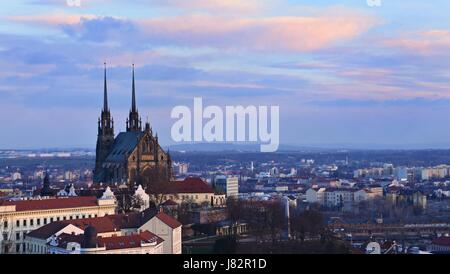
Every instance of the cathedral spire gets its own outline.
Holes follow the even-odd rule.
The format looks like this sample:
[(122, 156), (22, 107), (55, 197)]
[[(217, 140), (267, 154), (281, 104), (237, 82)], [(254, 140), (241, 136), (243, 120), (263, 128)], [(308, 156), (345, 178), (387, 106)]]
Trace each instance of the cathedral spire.
[(107, 90), (107, 85), (106, 68), (106, 61), (104, 64), (104, 104), (103, 109), (104, 111), (108, 111), (109, 110), (108, 107)]
[(128, 123), (127, 127), (127, 131), (141, 131), (142, 129), (142, 123), (140, 118), (138, 112), (136, 105), (136, 101), (135, 80), (135, 66), (133, 63), (132, 72), (132, 104), (131, 109), (129, 115)]
[(135, 112), (138, 110), (136, 110), (136, 106), (135, 89), (135, 66), (133, 63), (132, 68), (133, 66), (132, 73), (132, 110), (130, 111)]

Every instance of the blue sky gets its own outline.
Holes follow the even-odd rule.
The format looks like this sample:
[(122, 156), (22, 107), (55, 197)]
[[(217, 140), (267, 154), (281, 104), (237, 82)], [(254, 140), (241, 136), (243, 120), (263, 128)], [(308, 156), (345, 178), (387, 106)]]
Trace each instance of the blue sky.
[(280, 138), (282, 143), (304, 145), (339, 144), (388, 144), (450, 146), (450, 128), (447, 123), (450, 112), (450, 35), (449, 1), (381, 0), (381, 7), (369, 7), (365, 0), (318, 1), (282, 0), (226, 0), (140, 0), (134, 1), (82, 0), (79, 7), (68, 6), (66, 0), (19, 0), (0, 4), (0, 117), (1, 129), (0, 148), (32, 148), (66, 146), (95, 146), (96, 128), (102, 102), (103, 62), (108, 62), (108, 79), (111, 111), (116, 123), (116, 132), (123, 130), (130, 105), (131, 79), (131, 63), (136, 63), (137, 96), (140, 113), (144, 121), (147, 116), (164, 145), (171, 144), (170, 129), (174, 121), (170, 117), (170, 110), (178, 104), (192, 106), (194, 96), (202, 96), (205, 104), (224, 105), (280, 105)]

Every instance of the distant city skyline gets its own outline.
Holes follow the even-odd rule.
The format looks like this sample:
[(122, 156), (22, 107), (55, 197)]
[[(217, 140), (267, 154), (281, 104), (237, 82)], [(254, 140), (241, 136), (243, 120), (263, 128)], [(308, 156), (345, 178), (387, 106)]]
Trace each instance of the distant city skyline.
[(79, 7), (67, 5), (66, 0), (20, 0), (3, 4), (0, 13), (0, 116), (1, 130), (0, 149), (67, 147), (95, 147), (97, 120), (102, 106), (103, 84), (103, 63), (107, 61), (109, 102), (117, 133), (123, 131), (130, 105), (131, 83), (131, 64), (136, 63), (136, 84), (137, 102), (143, 123), (147, 118), (164, 146), (175, 144), (170, 138), (170, 129), (174, 121), (170, 116), (171, 109), (179, 104), (191, 106), (194, 96), (201, 96), (207, 105), (266, 105), (275, 104), (280, 106), (280, 145), (311, 146), (365, 146), (425, 148), (450, 148), (450, 64), (444, 61), (450, 57), (450, 19), (446, 13), (450, 8), (448, 1), (414, 1), (386, 0), (378, 7), (369, 7), (366, 1), (316, 1), (274, 0), (222, 1), (216, 0), (128, 1), (84, 0)]

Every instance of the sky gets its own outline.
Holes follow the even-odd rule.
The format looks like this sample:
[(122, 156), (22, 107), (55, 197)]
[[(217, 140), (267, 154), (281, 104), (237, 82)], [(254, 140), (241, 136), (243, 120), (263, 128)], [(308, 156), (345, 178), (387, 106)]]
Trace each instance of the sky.
[(137, 105), (143, 121), (148, 119), (163, 145), (172, 145), (170, 130), (175, 120), (170, 118), (171, 109), (178, 105), (192, 106), (194, 97), (202, 97), (204, 105), (278, 105), (280, 109), (280, 139), (282, 144), (299, 145), (407, 145), (413, 147), (450, 147), (450, 127), (447, 122), (450, 114), (450, 2), (442, 0), (381, 0), (381, 6), (369, 6), (366, 0), (314, 1), (288, 0), (137, 0), (133, 1), (101, 0), (75, 0), (18, 0), (0, 2), (0, 148), (95, 147), (98, 119), (102, 106), (103, 84), (103, 62), (107, 63), (109, 102), (117, 133), (125, 129), (125, 120), (131, 105), (131, 64), (136, 64)]

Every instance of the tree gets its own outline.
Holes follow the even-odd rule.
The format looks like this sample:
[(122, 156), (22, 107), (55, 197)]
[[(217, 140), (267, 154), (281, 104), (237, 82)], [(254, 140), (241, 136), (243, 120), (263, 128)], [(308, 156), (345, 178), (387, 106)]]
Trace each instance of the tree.
[(164, 197), (170, 190), (170, 185), (169, 181), (166, 177), (161, 175), (161, 170), (157, 168), (146, 168), (138, 179), (137, 182), (143, 186), (147, 193), (151, 195), (155, 204), (158, 205), (165, 201)]
[(237, 241), (236, 236), (227, 236), (227, 237), (219, 239), (216, 240), (214, 244), (213, 249), (215, 254), (232, 254), (236, 253), (237, 245)]
[(314, 236), (322, 234), (325, 228), (325, 223), (324, 218), (321, 212), (314, 210), (307, 210), (305, 211), (296, 213), (291, 216), (291, 233), (295, 235), (299, 239), (303, 242), (308, 235)]
[(276, 242), (281, 236), (283, 229), (285, 229), (285, 221), (286, 217), (285, 216), (283, 204), (279, 201), (274, 201), (266, 204), (265, 209), (266, 217), (265, 219), (266, 225), (269, 229), (272, 242), (272, 246), (273, 248)]

